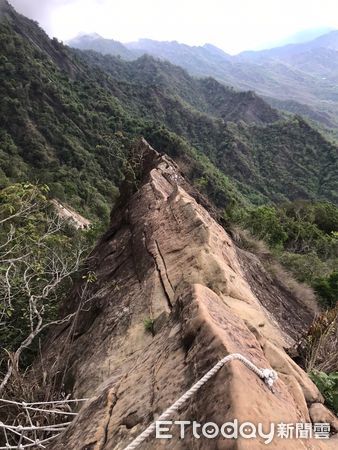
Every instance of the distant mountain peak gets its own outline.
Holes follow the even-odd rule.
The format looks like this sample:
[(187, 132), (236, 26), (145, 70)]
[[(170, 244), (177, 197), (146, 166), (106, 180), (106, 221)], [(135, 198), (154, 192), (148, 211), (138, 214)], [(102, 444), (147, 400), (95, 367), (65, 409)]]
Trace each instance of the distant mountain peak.
[(263, 50), (253, 51), (245, 51), (239, 54), (238, 57), (262, 58), (289, 57), (289, 56), (302, 53), (316, 49), (323, 48), (334, 50), (338, 50), (338, 30), (332, 30), (327, 33), (316, 37), (316, 38), (304, 42), (296, 43), (291, 43), (284, 45)]
[(95, 32), (91, 33), (79, 33), (78, 35), (71, 39), (66, 42), (72, 43), (84, 41), (92, 41), (100, 39), (104, 39), (102, 36)]
[[(338, 30), (321, 29), (324, 33), (318, 37), (319, 29), (305, 31), (296, 36), (298, 43), (290, 43), (286, 45), (264, 50), (243, 52), (233, 57), (211, 43), (193, 46), (181, 43), (176, 40), (168, 41), (159, 41), (148, 38), (141, 38), (136, 41), (123, 44), (111, 39), (104, 39), (97, 32), (68, 42), (69, 45), (83, 50), (91, 50), (120, 57), (127, 60), (135, 60), (147, 54), (156, 59), (168, 61), (177, 66), (181, 67), (191, 74), (198, 77), (210, 77), (243, 91), (252, 90), (265, 98), (269, 104), (292, 113), (298, 113), (329, 127), (338, 127), (338, 97), (331, 87), (338, 83)], [(241, 97), (241, 112), (246, 101), (253, 105), (254, 109), (248, 108), (247, 117), (256, 120), (258, 109), (265, 111), (267, 116), (271, 113), (265, 108), (260, 108), (260, 102), (252, 98), (250, 103), (250, 94)], [(150, 59), (146, 59), (148, 66), (154, 64)], [(328, 106), (327, 99), (334, 102)], [(313, 39), (304, 41), (306, 36)]]
[(218, 47), (212, 44), (208, 43), (207, 43), (203, 45), (203, 48), (216, 55), (228, 57), (231, 56)]
[(99, 52), (103, 54), (109, 54), (115, 56), (120, 56), (128, 60), (134, 58), (131, 52), (121, 43), (113, 39), (109, 39), (102, 37), (99, 33), (94, 32), (89, 34), (81, 34), (66, 42), (69, 46), (83, 50), (91, 50)]
[(328, 33), (335, 29), (328, 27), (320, 27), (322, 28), (317, 28), (305, 29), (297, 32), (292, 35), (285, 38), (281, 40), (276, 42), (268, 47), (264, 48), (272, 48), (279, 47), (291, 44), (299, 44), (311, 41)]
[(84, 37), (92, 39), (103, 39), (103, 37), (99, 34), (95, 32), (91, 33), (87, 33), (81, 34), (77, 37)]

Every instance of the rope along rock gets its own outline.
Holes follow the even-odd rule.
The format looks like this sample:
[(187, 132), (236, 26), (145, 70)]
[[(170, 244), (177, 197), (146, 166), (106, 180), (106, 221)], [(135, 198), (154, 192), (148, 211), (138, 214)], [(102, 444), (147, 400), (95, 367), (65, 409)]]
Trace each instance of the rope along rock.
[(154, 432), (156, 427), (156, 422), (160, 421), (164, 421), (172, 416), (176, 412), (211, 378), (228, 362), (234, 360), (238, 360), (240, 361), (257, 375), (264, 380), (268, 387), (272, 390), (273, 384), (278, 379), (277, 373), (273, 370), (268, 368), (264, 369), (259, 368), (246, 358), (240, 354), (230, 354), (222, 359), (197, 382), (171, 406), (154, 422), (125, 448), (125, 450), (134, 450)]

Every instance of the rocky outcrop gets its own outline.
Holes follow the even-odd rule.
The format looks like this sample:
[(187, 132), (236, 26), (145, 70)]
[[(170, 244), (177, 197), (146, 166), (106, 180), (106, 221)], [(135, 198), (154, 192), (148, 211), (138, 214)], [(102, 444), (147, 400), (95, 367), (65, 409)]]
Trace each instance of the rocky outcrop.
[[(62, 361), (58, 368), (60, 383), (75, 397), (88, 397), (75, 421), (50, 449), (85, 450), (122, 449), (154, 420), (222, 357), (230, 353), (241, 353), (258, 366), (275, 369), (280, 374), (273, 393), (257, 376), (238, 361), (231, 361), (195, 395), (173, 419), (213, 422), (219, 424), (236, 419), (240, 422), (248, 421), (257, 424), (310, 422), (309, 406), (324, 401), (317, 389), (307, 376), (283, 350), (293, 343), (293, 337), (282, 324), (286, 314), (273, 316), (274, 306), (269, 307), (270, 290), (263, 305), (259, 298), (265, 293), (262, 285), (259, 295), (254, 294), (253, 284), (243, 268), (238, 251), (227, 233), (194, 198), (195, 194), (182, 177), (175, 163), (165, 156), (161, 156), (142, 141), (140, 148), (144, 155), (144, 175), (135, 193), (130, 188), (123, 191), (119, 204), (113, 212), (110, 228), (95, 250), (89, 262), (91, 277), (79, 285), (65, 306), (63, 314), (75, 312), (74, 321), (57, 329), (49, 339), (45, 355), (52, 367), (55, 360)], [(235, 440), (196, 438), (188, 431), (185, 440), (180, 439), (178, 430), (173, 431), (173, 438), (169, 440), (150, 438), (139, 448), (152, 449), (256, 449), (267, 448), (261, 438)], [(333, 441), (283, 440), (276, 438), (268, 447), (275, 449), (305, 449), (334, 448)], [(287, 302), (292, 306), (294, 299), (285, 292), (279, 292), (282, 308), (287, 309)], [(304, 305), (304, 314), (298, 313), (299, 321), (307, 321), (311, 315)], [(256, 280), (269, 279), (257, 272)]]
[(63, 220), (69, 223), (77, 229), (85, 229), (90, 227), (91, 223), (88, 219), (85, 218), (77, 212), (72, 208), (67, 205), (62, 204), (61, 202), (55, 199), (51, 199), (51, 203), (55, 210), (58, 216)]
[(311, 419), (314, 423), (326, 423), (330, 424), (331, 430), (335, 432), (336, 433), (338, 433), (338, 418), (322, 404), (320, 403), (313, 403), (310, 408), (309, 411)]

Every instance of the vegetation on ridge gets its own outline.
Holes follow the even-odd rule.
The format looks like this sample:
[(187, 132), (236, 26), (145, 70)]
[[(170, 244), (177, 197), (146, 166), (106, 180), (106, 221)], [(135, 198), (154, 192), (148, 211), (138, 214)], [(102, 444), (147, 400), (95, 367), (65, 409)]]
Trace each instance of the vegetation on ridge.
[[(73, 226), (60, 218), (47, 198), (48, 190), (47, 186), (37, 186), (28, 184), (13, 184), (0, 191), (0, 259), (1, 263), (0, 274), (0, 320), (1, 324), (0, 335), (0, 369), (9, 375), (30, 363), (38, 348), (39, 338), (44, 334), (48, 326), (57, 320), (60, 301), (69, 290), (73, 280), (95, 239), (95, 230), (78, 230)], [(8, 367), (4, 364), (10, 354)], [(0, 385), (0, 392), (4, 387), (4, 380)]]
[(154, 147), (173, 156), (181, 162), (191, 180), (198, 183), (205, 179), (204, 190), (220, 208), (232, 200), (241, 204), (252, 203), (257, 204), (299, 198), (337, 200), (337, 149), (301, 119), (281, 119), (279, 114), (252, 93), (237, 93), (210, 79), (200, 80), (192, 78), (183, 70), (168, 63), (145, 57), (129, 62), (89, 52), (85, 53), (70, 49), (54, 39), (50, 40), (36, 24), (8, 9), (0, 25), (1, 58), (0, 89), (2, 100), (0, 107), (0, 184), (4, 186), (14, 181), (28, 180), (48, 185), (52, 195), (70, 204), (85, 215), (107, 221), (110, 208), (119, 193), (117, 187), (122, 177), (123, 157), (135, 138), (144, 135)]
[(338, 206), (328, 202), (319, 202), (297, 201), (295, 202), (282, 204), (278, 206), (262, 206), (245, 209), (233, 207), (229, 207), (226, 211), (226, 218), (232, 222), (237, 223), (248, 230), (256, 237), (265, 241), (285, 267), (301, 282), (305, 282), (313, 286), (325, 308), (333, 308), (338, 300), (337, 269), (338, 261)]
[[(65, 224), (59, 227), (51, 217), (48, 199), (54, 197), (71, 205), (82, 213), (103, 226), (107, 224), (111, 207), (118, 197), (118, 186), (124, 177), (124, 171), (130, 164), (130, 149), (142, 134), (156, 149), (173, 157), (193, 184), (211, 199), (220, 210), (225, 210), (226, 218), (247, 228), (257, 237), (266, 241), (284, 264), (301, 280), (311, 284), (326, 307), (333, 307), (337, 298), (337, 214), (338, 192), (337, 147), (330, 143), (301, 117), (283, 117), (252, 92), (238, 93), (211, 79), (197, 80), (178, 67), (147, 57), (128, 62), (90, 52), (80, 52), (68, 48), (55, 39), (50, 40), (34, 22), (16, 14), (9, 6), (0, 25), (0, 218), (5, 225), (0, 236), (0, 246), (10, 246), (10, 258), (3, 256), (5, 263), (0, 273), (2, 290), (1, 313), (6, 332), (0, 333), (1, 347), (15, 357), (8, 366), (16, 369), (31, 363), (30, 355), (16, 355), (29, 330), (44, 331), (39, 324), (42, 316), (48, 323), (55, 320), (58, 301), (73, 279), (73, 272), (79, 268), (80, 259), (72, 260), (79, 246), (90, 246), (94, 232), (77, 232)], [(53, 278), (63, 270), (54, 261), (66, 261), (68, 269), (62, 276), (62, 283), (53, 286)], [(27, 267), (32, 288), (23, 284)], [(89, 274), (88, 282), (95, 280), (95, 274)], [(15, 308), (10, 301), (15, 292)], [(25, 348), (37, 342), (28, 340)], [(46, 284), (53, 287), (43, 293)]]

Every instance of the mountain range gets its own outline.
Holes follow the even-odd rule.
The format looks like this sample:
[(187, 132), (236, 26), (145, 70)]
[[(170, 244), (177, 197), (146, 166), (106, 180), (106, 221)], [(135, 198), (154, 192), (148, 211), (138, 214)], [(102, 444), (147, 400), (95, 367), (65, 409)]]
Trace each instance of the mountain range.
[[(21, 180), (37, 181), (48, 185), (52, 196), (68, 203), (89, 218), (108, 218), (111, 203), (115, 202), (123, 175), (130, 165), (130, 149), (135, 139), (142, 135), (155, 147), (159, 148), (175, 159), (189, 179), (221, 209), (232, 202), (239, 205), (275, 202), (298, 199), (319, 199), (337, 202), (337, 147), (299, 116), (285, 116), (253, 92), (238, 92), (211, 78), (194, 78), (180, 67), (147, 55), (129, 61), (96, 52), (73, 49), (54, 39), (50, 39), (36, 23), (19, 14), (4, 0), (0, 0), (2, 19), (0, 25), (1, 57), (0, 154), (0, 181), (2, 185)], [(221, 59), (225, 58), (217, 48), (207, 46), (196, 51)], [(90, 36), (93, 42), (98, 41), (98, 36)]]
[(233, 56), (210, 44), (202, 46), (190, 46), (176, 42), (164, 42), (145, 39), (123, 45), (116, 41), (102, 38), (98, 35), (92, 36), (80, 36), (73, 40), (69, 41), (69, 45), (82, 49), (99, 51), (105, 54), (118, 55), (125, 59), (132, 60), (144, 54), (148, 54), (158, 58), (167, 60), (186, 69), (190, 74), (201, 77), (210, 76), (225, 84), (243, 90), (253, 90), (264, 98), (273, 106), (289, 112), (301, 114), (330, 128), (338, 128), (338, 31), (332, 31), (307, 42), (303, 42), (260, 51), (249, 51)]
[[(38, 24), (17, 13), (6, 0), (0, 0), (0, 397), (0, 448), (39, 448), (76, 450), (134, 448), (146, 436), (142, 449), (163, 450), (163, 442), (145, 430), (159, 416), (168, 418), (168, 407), (181, 419), (192, 417), (204, 426), (237, 423), (250, 441), (219, 435), (211, 442), (209, 432), (195, 441), (190, 425), (185, 441), (178, 432), (164, 445), (175, 450), (218, 448), (265, 450), (263, 435), (247, 434), (247, 425), (290, 424), (301, 424), (338, 432), (337, 376), (338, 212), (338, 144), (308, 119), (273, 107), (287, 91), (266, 100), (252, 89), (239, 91), (226, 82), (227, 72), (238, 85), (257, 85), (262, 91), (288, 83), (295, 94), (301, 81), (290, 82), (289, 72), (303, 76), (304, 95), (310, 95), (304, 68), (310, 72), (308, 54), (327, 55), (329, 61), (316, 71), (334, 69), (334, 33), (313, 43), (283, 49), (232, 57), (213, 46), (190, 47), (175, 43), (143, 41), (128, 46), (93, 35), (78, 38), (74, 45), (90, 49), (72, 48), (48, 36)], [(289, 439), (287, 447), (284, 435), (275, 437), (272, 449), (336, 450), (337, 435), (327, 439)], [(294, 102), (295, 109), (306, 108), (334, 125), (334, 111), (316, 106), (325, 91), (320, 89), (315, 104)], [(284, 74), (269, 84), (269, 65)], [(300, 63), (302, 54), (304, 70), (292, 68)]]

